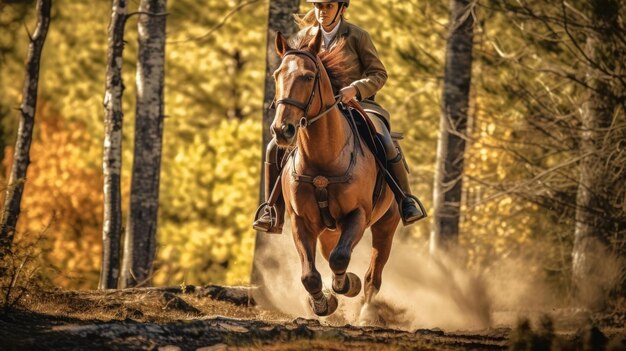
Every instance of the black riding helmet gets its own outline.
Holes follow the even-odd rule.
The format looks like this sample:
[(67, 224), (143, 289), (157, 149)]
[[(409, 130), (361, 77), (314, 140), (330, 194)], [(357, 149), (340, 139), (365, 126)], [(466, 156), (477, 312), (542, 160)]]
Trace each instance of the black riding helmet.
[(308, 3), (332, 3), (334, 2), (339, 3), (338, 11), (335, 15), (331, 24), (335, 22), (339, 13), (341, 10), (343, 6), (348, 7), (350, 2), (350, 0), (307, 0)]

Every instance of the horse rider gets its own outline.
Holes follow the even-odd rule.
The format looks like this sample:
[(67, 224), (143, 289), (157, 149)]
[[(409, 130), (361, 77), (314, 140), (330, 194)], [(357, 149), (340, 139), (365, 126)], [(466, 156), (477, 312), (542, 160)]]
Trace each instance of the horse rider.
[[(322, 50), (332, 50), (340, 37), (346, 41), (342, 46), (346, 67), (353, 67), (349, 73), (351, 84), (340, 89), (342, 103), (346, 103), (355, 98), (359, 101), (366, 111), (379, 110), (383, 109), (374, 100), (375, 95), (383, 86), (387, 79), (387, 72), (368, 33), (359, 27), (347, 21), (344, 16), (350, 2), (349, 0), (306, 0), (314, 4), (314, 8), (298, 21), (302, 29), (297, 35), (307, 37), (313, 37), (320, 29), (323, 35)], [(388, 170), (405, 195), (397, 198), (403, 223), (410, 224), (424, 217), (424, 213), (411, 195), (408, 178), (408, 172), (404, 165), (402, 152), (392, 140), (387, 123), (380, 115), (389, 115), (385, 110), (383, 113), (369, 114), (379, 136), (384, 146), (387, 159)], [(277, 214), (264, 204), (265, 208), (258, 211), (258, 216), (253, 224), (253, 228), (260, 232), (281, 233), (284, 219), (284, 204), (278, 207)], [(269, 200), (270, 193), (280, 174), (281, 166), (277, 156), (277, 147), (274, 138), (268, 145), (266, 152), (266, 159), (264, 167), (264, 178), (265, 200)]]

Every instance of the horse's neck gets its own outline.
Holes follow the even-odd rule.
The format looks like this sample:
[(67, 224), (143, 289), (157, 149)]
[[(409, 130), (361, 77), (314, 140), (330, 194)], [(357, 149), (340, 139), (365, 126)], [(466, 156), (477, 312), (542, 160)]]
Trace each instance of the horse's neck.
[(298, 147), (301, 161), (306, 168), (314, 168), (320, 170), (337, 171), (349, 163), (350, 158), (344, 156), (349, 148), (350, 132), (347, 122), (338, 108), (334, 108), (316, 122), (305, 129), (299, 132), (303, 134), (298, 138)]

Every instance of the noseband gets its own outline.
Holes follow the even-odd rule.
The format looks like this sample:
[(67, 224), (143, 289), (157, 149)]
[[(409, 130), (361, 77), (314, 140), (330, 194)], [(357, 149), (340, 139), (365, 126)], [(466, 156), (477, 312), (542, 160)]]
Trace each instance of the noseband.
[[(321, 70), (319, 66), (317, 58), (312, 54), (306, 51), (300, 50), (289, 50), (283, 55), (283, 59), (289, 55), (302, 55), (310, 59), (315, 63), (316, 71), (313, 88), (306, 104), (290, 98), (282, 98), (275, 101), (276, 105), (282, 104), (295, 106), (304, 111), (304, 113), (299, 122), (298, 126), (302, 128), (306, 128), (318, 120), (325, 115), (336, 106), (340, 102), (339, 95), (335, 96), (335, 102), (328, 108), (322, 111), (315, 116), (310, 118), (307, 118), (308, 113), (315, 95), (316, 89), (319, 93), (320, 103), (321, 106), (322, 101), (320, 81), (320, 74)], [(320, 107), (321, 110), (324, 107)]]

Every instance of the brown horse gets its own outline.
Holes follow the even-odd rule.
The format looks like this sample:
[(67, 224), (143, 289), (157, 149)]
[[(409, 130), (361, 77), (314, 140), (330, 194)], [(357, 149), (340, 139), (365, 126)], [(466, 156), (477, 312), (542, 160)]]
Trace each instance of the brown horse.
[[(309, 300), (314, 313), (320, 316), (330, 315), (336, 310), (338, 302), (334, 294), (323, 291), (321, 276), (315, 266), (316, 245), (319, 240), (324, 258), (328, 261), (333, 274), (332, 289), (337, 293), (352, 297), (358, 295), (361, 289), (360, 279), (354, 274), (347, 271), (353, 249), (362, 238), (366, 228), (371, 227), (372, 237), (372, 253), (370, 265), (365, 277), (365, 304), (361, 311), (361, 323), (368, 323), (371, 318), (371, 302), (381, 286), (383, 268), (388, 259), (394, 234), (400, 219), (397, 204), (389, 187), (385, 185), (381, 195), (374, 204), (373, 196), (378, 168), (374, 156), (367, 147), (356, 145), (363, 142), (353, 133), (349, 123), (337, 106), (330, 77), (341, 75), (341, 69), (337, 63), (337, 52), (319, 54), (322, 35), (317, 36), (301, 48), (293, 49), (279, 32), (276, 39), (276, 49), (282, 60), (281, 64), (275, 73), (277, 108), (272, 130), (278, 145), (283, 148), (297, 149), (282, 171), (282, 188), (287, 211), (291, 218), (292, 232), (302, 265), (302, 283), (310, 295)], [(323, 188), (327, 193), (327, 202), (329, 213), (336, 222), (336, 228), (331, 230), (322, 217), (315, 193)]]

